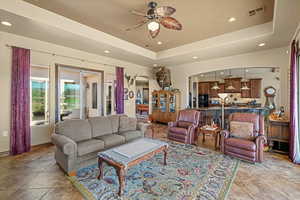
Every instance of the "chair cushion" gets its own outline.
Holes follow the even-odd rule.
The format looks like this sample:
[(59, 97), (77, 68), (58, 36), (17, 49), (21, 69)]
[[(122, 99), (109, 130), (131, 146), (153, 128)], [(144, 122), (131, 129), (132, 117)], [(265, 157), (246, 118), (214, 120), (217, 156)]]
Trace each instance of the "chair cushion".
[(56, 123), (55, 133), (63, 135), (71, 139), (76, 142), (87, 140), (92, 138), (92, 134), (91, 127), (88, 121), (87, 120), (74, 119), (70, 120), (66, 120), (57, 124)]
[(143, 135), (141, 131), (137, 130), (135, 131), (128, 131), (120, 133), (119, 133), (120, 135), (125, 137), (126, 142), (131, 141), (135, 139), (143, 137)]
[(177, 126), (183, 128), (187, 128), (192, 125), (194, 124), (191, 122), (182, 121), (178, 121), (177, 124)]
[(171, 132), (181, 134), (186, 135), (188, 130), (186, 128), (174, 127), (170, 127), (169, 130)]
[(225, 139), (225, 144), (230, 146), (242, 149), (245, 149), (246, 150), (255, 152), (256, 150), (256, 146), (255, 142), (248, 140), (236, 138), (227, 138), (229, 139)]
[(111, 120), (110, 119), (106, 117), (101, 116), (99, 117), (95, 117), (89, 118), (89, 121), (91, 125), (92, 131), (92, 137), (96, 137), (104, 135), (111, 134), (113, 133), (112, 130)]
[(125, 137), (122, 136), (117, 134), (108, 134), (110, 135), (106, 135), (100, 136), (94, 139), (98, 139), (103, 141), (105, 146), (105, 148), (109, 148), (115, 146), (120, 145), (125, 143)]
[(104, 142), (100, 140), (94, 139), (89, 139), (91, 140), (82, 141), (77, 143), (77, 150), (78, 156), (80, 156), (88, 154), (94, 152), (100, 151), (104, 149)]
[(246, 139), (250, 140), (254, 140), (255, 138), (255, 136), (253, 130), (253, 123), (249, 122), (231, 121), (230, 124), (230, 135), (233, 137)]
[(135, 118), (131, 118), (126, 116), (122, 116), (121, 115), (120, 120), (119, 132), (132, 131), (136, 130), (137, 128), (137, 119)]

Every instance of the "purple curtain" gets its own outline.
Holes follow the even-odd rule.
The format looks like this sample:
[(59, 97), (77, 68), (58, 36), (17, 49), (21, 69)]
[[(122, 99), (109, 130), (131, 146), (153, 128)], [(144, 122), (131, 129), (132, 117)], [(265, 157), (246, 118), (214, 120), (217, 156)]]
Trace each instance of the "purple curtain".
[(118, 67), (116, 67), (116, 113), (119, 114), (123, 114), (124, 112), (124, 68)]
[(291, 160), (295, 163), (296, 163), (300, 164), (300, 144), (299, 125), (299, 115), (298, 94), (299, 86), (298, 82), (299, 76), (298, 78), (299, 73), (298, 62), (298, 54), (299, 52), (298, 47), (298, 43), (295, 41), (293, 41), (291, 49), (291, 67), (290, 72), (291, 70), (290, 79), (290, 90), (291, 88), (290, 97), (290, 146), (289, 155)]
[(11, 88), (11, 118), (10, 141), (10, 151), (11, 155), (15, 155), (30, 151), (31, 143), (30, 115), (30, 50), (16, 47), (12, 47), (12, 65)]

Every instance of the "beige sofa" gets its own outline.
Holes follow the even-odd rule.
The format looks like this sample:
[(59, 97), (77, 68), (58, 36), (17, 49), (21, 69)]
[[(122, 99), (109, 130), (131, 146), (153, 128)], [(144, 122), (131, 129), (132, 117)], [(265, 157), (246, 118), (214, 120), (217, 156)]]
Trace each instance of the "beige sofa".
[(130, 118), (125, 115), (111, 115), (113, 116), (101, 117), (94, 117), (87, 120), (81, 120), (77, 119), (60, 122), (56, 125), (55, 132), (52, 136), (52, 142), (56, 145), (55, 158), (57, 163), (64, 171), (70, 175), (75, 175), (77, 169), (97, 162), (97, 153), (106, 149), (126, 143), (139, 138), (143, 137), (147, 128), (147, 124), (143, 123), (137, 123), (136, 118)]

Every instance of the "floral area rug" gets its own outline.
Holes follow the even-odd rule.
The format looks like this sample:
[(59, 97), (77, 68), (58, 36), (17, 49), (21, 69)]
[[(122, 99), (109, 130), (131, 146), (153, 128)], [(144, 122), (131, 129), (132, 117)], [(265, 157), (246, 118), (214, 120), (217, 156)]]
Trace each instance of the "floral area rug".
[(232, 183), (239, 164), (238, 160), (214, 151), (191, 145), (180, 144), (173, 142), (168, 142), (170, 146), (168, 150), (167, 166), (163, 166), (163, 154), (158, 154), (152, 158), (128, 169), (125, 180), (125, 187), (124, 194), (121, 198), (117, 194), (119, 184), (115, 169), (105, 164), (104, 165), (104, 177), (101, 181), (97, 179), (98, 169), (96, 164), (82, 169), (78, 170), (77, 175), (73, 177), (68, 177), (74, 185), (82, 194), (86, 199), (107, 200), (123, 199), (134, 200), (154, 200), (158, 199), (163, 200), (210, 200), (225, 199)]

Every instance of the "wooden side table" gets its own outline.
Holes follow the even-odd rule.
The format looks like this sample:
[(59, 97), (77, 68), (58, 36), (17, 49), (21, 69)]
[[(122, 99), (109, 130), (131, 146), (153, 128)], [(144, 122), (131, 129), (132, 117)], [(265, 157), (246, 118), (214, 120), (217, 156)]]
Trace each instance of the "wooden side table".
[(202, 127), (200, 128), (199, 129), (199, 134), (202, 134), (203, 138), (202, 140), (204, 144), (205, 142), (205, 135), (213, 135), (215, 138), (215, 148), (217, 151), (220, 141), (220, 134), (221, 130), (222, 129), (218, 128), (214, 130), (206, 129)]

